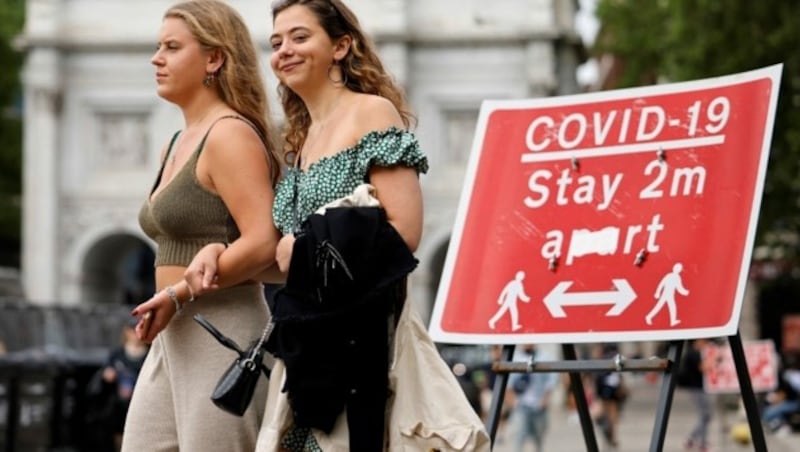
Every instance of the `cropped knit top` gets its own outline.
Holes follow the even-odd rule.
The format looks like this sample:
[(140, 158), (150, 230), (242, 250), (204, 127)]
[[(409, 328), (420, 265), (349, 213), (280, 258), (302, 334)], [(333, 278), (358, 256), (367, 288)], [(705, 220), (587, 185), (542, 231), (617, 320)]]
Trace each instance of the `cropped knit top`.
[(412, 132), (392, 127), (382, 131), (372, 131), (363, 136), (356, 144), (333, 155), (324, 157), (310, 165), (306, 172), (297, 167), (289, 168), (276, 188), (273, 216), (274, 223), (283, 234), (295, 232), (305, 218), (320, 207), (336, 199), (349, 195), (360, 184), (368, 181), (369, 170), (374, 166), (388, 167), (398, 165), (414, 168), (418, 174), (428, 172), (428, 160), (420, 149), (418, 141)]
[(239, 232), (228, 209), (220, 196), (211, 192), (201, 184), (196, 175), (197, 162), (211, 128), (174, 178), (153, 197), (153, 194), (160, 183), (166, 163), (176, 139), (181, 132), (177, 132), (172, 139), (154, 185), (139, 212), (139, 222), (143, 232), (157, 243), (155, 266), (164, 265), (174, 265), (187, 266), (202, 247), (213, 242), (229, 243), (239, 237)]

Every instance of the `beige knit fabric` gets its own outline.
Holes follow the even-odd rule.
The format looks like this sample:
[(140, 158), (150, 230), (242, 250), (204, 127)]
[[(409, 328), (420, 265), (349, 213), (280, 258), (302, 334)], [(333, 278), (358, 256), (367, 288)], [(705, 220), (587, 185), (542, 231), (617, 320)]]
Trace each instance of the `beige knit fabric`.
[(236, 353), (219, 344), (209, 333), (191, 318), (199, 312), (224, 334), (244, 347), (260, 336), (269, 316), (261, 285), (252, 284), (221, 290), (201, 297), (185, 306), (156, 338), (149, 352), (136, 385), (126, 422), (122, 448), (123, 452), (157, 452), (168, 451), (203, 452), (207, 451), (250, 452), (254, 450), (265, 407), (268, 385), (267, 378), (261, 378), (250, 406), (242, 418), (220, 410), (210, 400), (210, 395), (220, 377), (236, 357)]

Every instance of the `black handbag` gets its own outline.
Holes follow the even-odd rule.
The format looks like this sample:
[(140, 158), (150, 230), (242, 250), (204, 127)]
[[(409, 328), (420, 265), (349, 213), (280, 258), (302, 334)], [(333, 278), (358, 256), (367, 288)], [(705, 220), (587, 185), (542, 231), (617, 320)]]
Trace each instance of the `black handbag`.
[(270, 378), (270, 370), (262, 363), (264, 351), (262, 346), (274, 327), (273, 321), (268, 322), (261, 337), (245, 350), (241, 349), (236, 342), (220, 333), (209, 321), (199, 314), (195, 314), (194, 319), (210, 333), (224, 346), (238, 353), (238, 356), (221, 377), (213, 391), (211, 397), (212, 402), (218, 407), (225, 411), (238, 416), (242, 416), (251, 402), (259, 376), (263, 372), (266, 377)]

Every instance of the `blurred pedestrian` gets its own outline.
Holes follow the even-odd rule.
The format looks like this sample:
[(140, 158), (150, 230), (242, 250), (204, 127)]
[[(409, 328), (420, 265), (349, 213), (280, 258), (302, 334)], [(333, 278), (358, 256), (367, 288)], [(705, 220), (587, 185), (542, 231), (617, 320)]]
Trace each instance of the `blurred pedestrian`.
[[(495, 362), (503, 362), (503, 345), (491, 345), (489, 349), (490, 353), (490, 361), (481, 368), (486, 377), (482, 379), (481, 392), (482, 419), (487, 423), (494, 396), (494, 390), (498, 375), (499, 374), (491, 369)], [(504, 440), (506, 426), (513, 410), (515, 399), (514, 393), (508, 384), (504, 393), (500, 395), (503, 399), (499, 415), (495, 437), (495, 444), (502, 443)]]
[[(578, 405), (573, 392), (571, 376), (567, 373), (563, 373), (561, 379), (562, 389), (565, 395), (564, 400), (564, 406), (567, 413), (567, 420), (575, 425), (579, 425), (580, 421), (580, 416), (577, 409)], [(578, 373), (583, 390), (584, 397), (590, 416), (594, 419), (599, 418), (601, 410), (600, 404), (595, 402), (594, 374), (587, 372)]]
[[(619, 447), (618, 429), (619, 421), (624, 404), (628, 396), (628, 390), (622, 373), (617, 371), (606, 371), (595, 374), (595, 395), (599, 404), (599, 412), (596, 420), (606, 441), (613, 449)], [(601, 346), (600, 359), (613, 359), (618, 353), (618, 347), (612, 343)]]
[(789, 419), (794, 415), (800, 415), (800, 357), (800, 353), (787, 353), (782, 361), (782, 368), (779, 374), (779, 381), (778, 388), (767, 395), (767, 404), (762, 414), (762, 419), (771, 433), (781, 433), (790, 431)]
[[(535, 372), (531, 373), (515, 373), (510, 376), (510, 386), (516, 396), (511, 420), (515, 433), (515, 450), (522, 451), (529, 438), (534, 444), (536, 452), (543, 452), (545, 437), (548, 428), (550, 400), (554, 391), (558, 385), (559, 377), (557, 373), (551, 372)], [(538, 351), (537, 346), (532, 344), (525, 344), (514, 357), (515, 361), (545, 361), (554, 359)]]
[(109, 388), (108, 415), (107, 419), (113, 436), (115, 450), (119, 451), (121, 447), (124, 425), (134, 388), (147, 353), (150, 347), (139, 339), (135, 331), (135, 321), (124, 325), (121, 337), (122, 345), (113, 348), (106, 363), (101, 371), (102, 384)]
[(478, 416), (483, 416), (484, 408), (482, 404), (481, 394), (482, 386), (481, 378), (482, 372), (471, 369), (463, 362), (458, 362), (452, 365), (451, 369), (472, 408)]
[(677, 377), (677, 386), (688, 393), (695, 410), (697, 420), (685, 442), (685, 450), (709, 451), (708, 431), (712, 416), (712, 406), (711, 401), (704, 388), (704, 374), (711, 364), (703, 361), (703, 347), (714, 345), (709, 339), (699, 338), (691, 341), (682, 360)]

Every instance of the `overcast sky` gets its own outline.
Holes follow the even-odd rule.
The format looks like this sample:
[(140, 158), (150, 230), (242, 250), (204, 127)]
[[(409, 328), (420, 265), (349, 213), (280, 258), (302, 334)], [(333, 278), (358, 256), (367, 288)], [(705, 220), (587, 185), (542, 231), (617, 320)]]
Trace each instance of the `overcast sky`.
[[(590, 46), (593, 42), (599, 27), (599, 22), (594, 14), (596, 0), (579, 0), (579, 10), (575, 19), (575, 25), (585, 44)], [(595, 82), (597, 78), (597, 63), (593, 58), (579, 67), (577, 73), (577, 77), (580, 84), (585, 85), (589, 85)]]
[(579, 10), (576, 16), (575, 23), (579, 33), (587, 44), (591, 44), (593, 41), (599, 27), (599, 23), (594, 14), (596, 0), (579, 0)]

